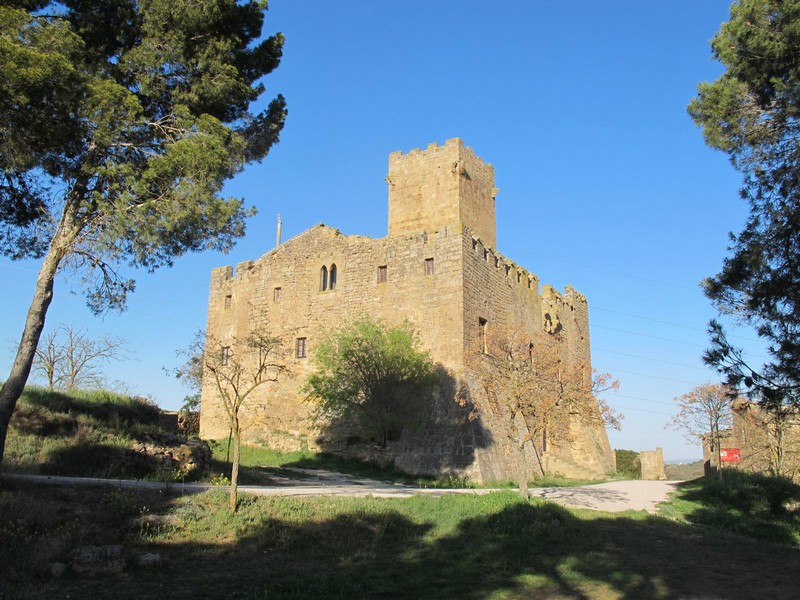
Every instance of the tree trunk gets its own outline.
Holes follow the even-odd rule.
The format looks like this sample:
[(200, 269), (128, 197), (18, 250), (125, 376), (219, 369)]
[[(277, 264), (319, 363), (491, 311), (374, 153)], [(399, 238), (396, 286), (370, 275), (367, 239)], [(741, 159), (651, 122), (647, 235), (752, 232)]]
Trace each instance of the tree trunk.
[(236, 512), (238, 501), (238, 476), (240, 456), (240, 435), (238, 419), (238, 415), (234, 415), (231, 429), (233, 440), (233, 459), (231, 471), (231, 482), (230, 489), (229, 508), (232, 513)]
[(0, 468), (2, 467), (6, 438), (11, 417), (15, 409), (17, 401), (22, 394), (31, 370), (38, 344), (44, 327), (46, 314), (52, 300), (54, 281), (58, 267), (65, 254), (58, 238), (54, 238), (40, 268), (33, 297), (28, 311), (22, 336), (10, 374), (0, 389)]
[(541, 476), (544, 478), (546, 475), (545, 469), (543, 465), (542, 458), (540, 453), (536, 446), (535, 440), (530, 440), (534, 451), (535, 458), (536, 457)]
[(523, 498), (528, 499), (529, 495), (528, 482), (528, 472), (525, 457), (524, 444), (519, 447), (521, 461), (520, 459), (519, 480), (519, 493)]

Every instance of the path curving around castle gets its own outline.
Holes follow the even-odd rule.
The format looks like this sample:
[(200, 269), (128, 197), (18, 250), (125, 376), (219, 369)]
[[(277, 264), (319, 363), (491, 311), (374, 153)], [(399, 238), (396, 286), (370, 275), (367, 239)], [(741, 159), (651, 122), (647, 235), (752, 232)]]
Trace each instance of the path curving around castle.
[[(305, 469), (283, 469), (281, 476), (274, 477), (271, 485), (261, 486), (239, 486), (239, 492), (261, 495), (294, 497), (309, 496), (328, 496), (406, 498), (417, 495), (440, 496), (452, 494), (482, 495), (502, 490), (482, 488), (421, 488), (400, 484), (376, 481), (328, 471)], [(568, 507), (608, 512), (643, 511), (655, 515), (659, 503), (667, 501), (670, 493), (675, 491), (679, 481), (615, 481), (593, 485), (574, 487), (531, 488), (529, 492), (531, 498), (540, 498)], [(208, 484), (180, 483), (167, 484), (160, 482), (2, 473), (0, 480), (28, 482), (47, 485), (102, 485), (116, 487), (147, 488), (162, 488), (166, 486), (178, 493), (197, 493), (214, 489), (228, 489), (227, 486), (213, 486)]]

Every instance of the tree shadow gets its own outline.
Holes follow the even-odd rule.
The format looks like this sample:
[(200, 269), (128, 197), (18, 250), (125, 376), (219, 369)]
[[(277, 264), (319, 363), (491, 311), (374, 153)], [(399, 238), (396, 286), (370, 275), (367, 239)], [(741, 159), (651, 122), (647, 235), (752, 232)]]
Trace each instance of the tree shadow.
[(407, 473), (429, 476), (459, 475), (476, 460), (476, 449), (490, 447), (493, 442), (491, 433), (483, 424), (469, 400), (460, 401), (462, 383), (441, 365), (436, 365), (437, 385), (434, 392), (422, 401), (415, 403), (403, 420), (402, 426), (392, 433), (385, 447), (380, 445), (376, 438), (364, 424), (340, 417), (334, 417), (324, 422), (316, 442), (322, 451), (331, 455), (355, 458), (372, 462), (382, 466), (393, 466)]
[[(175, 457), (186, 438), (161, 430), (159, 425), (160, 409), (145, 400), (125, 397), (103, 391), (81, 392), (76, 396), (38, 388), (27, 388), (11, 420), (11, 436), (8, 444), (4, 468), (12, 471), (56, 475), (110, 478), (150, 478), (175, 477), (168, 471), (179, 468), (180, 460)], [(147, 443), (163, 444), (167, 451), (175, 453), (158, 458), (133, 449), (137, 444), (141, 446)], [(201, 474), (193, 471), (189, 478), (196, 478)]]
[(710, 525), (753, 538), (788, 545), (800, 545), (800, 485), (786, 478), (728, 469), (722, 481), (706, 478), (702, 478), (679, 484), (683, 499), (701, 504), (699, 508), (686, 515), (686, 519), (693, 523)]
[[(68, 580), (57, 583), (59, 594), (102, 597), (112, 591), (115, 598), (153, 597), (168, 590), (171, 598), (417, 598), (478, 600), (491, 597), (514, 598), (585, 598), (608, 597), (632, 599), (693, 597), (704, 598), (798, 597), (800, 586), (794, 570), (800, 555), (796, 550), (764, 544), (655, 517), (581, 517), (557, 505), (539, 501), (525, 502), (509, 493), (476, 498), (421, 499), (397, 506), (373, 499), (345, 509), (334, 500), (307, 502), (245, 497), (238, 518), (222, 514), (223, 494), (199, 496), (175, 509), (182, 524), (173, 534), (142, 541), (142, 550), (162, 553), (162, 567), (154, 571), (132, 569), (128, 574), (99, 580)], [(185, 528), (206, 528), (217, 533), (217, 542), (186, 541)], [(452, 524), (430, 517), (438, 509), (457, 513), (460, 507), (469, 515)], [(208, 515), (209, 506), (216, 506), (216, 514)], [(214, 539), (207, 531), (203, 539)]]

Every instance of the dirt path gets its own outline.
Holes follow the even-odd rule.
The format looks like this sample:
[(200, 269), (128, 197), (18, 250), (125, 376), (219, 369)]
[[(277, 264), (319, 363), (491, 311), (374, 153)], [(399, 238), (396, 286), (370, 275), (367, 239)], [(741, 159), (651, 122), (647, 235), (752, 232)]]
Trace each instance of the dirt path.
[[(274, 484), (267, 486), (239, 486), (240, 492), (261, 495), (290, 496), (364, 496), (406, 498), (419, 494), (437, 496), (449, 494), (467, 494), (482, 495), (499, 490), (480, 488), (420, 488), (399, 484), (370, 480), (328, 471), (304, 469), (281, 469), (283, 475), (274, 477)], [(608, 512), (620, 512), (628, 510), (643, 510), (654, 514), (658, 504), (667, 500), (669, 494), (676, 489), (677, 482), (649, 481), (618, 481), (587, 486), (550, 488), (531, 488), (529, 496), (542, 498), (572, 508), (583, 508)], [(0, 479), (28, 481), (45, 484), (70, 485), (106, 485), (119, 487), (162, 488), (167, 484), (158, 482), (12, 474), (1, 474)], [(179, 482), (169, 485), (173, 490), (188, 493), (200, 492), (215, 488), (207, 484), (183, 484)], [(292, 471), (296, 472), (297, 477), (292, 477)]]

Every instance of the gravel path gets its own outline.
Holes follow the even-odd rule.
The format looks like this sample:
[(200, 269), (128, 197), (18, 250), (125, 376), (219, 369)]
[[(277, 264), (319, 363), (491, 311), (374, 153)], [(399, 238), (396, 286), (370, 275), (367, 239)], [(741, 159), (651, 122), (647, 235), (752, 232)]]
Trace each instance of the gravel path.
[[(449, 494), (465, 494), (482, 495), (499, 490), (482, 488), (470, 489), (420, 488), (398, 484), (375, 481), (327, 471), (296, 469), (297, 478), (291, 477), (291, 473), (283, 468), (281, 476), (273, 477), (273, 484), (268, 486), (239, 486), (240, 492), (261, 495), (288, 496), (341, 496), (362, 497), (367, 496), (405, 498), (420, 494), (438, 496)], [(654, 514), (658, 504), (667, 500), (669, 493), (675, 490), (678, 482), (654, 481), (617, 481), (587, 486), (548, 488), (530, 488), (530, 496), (542, 498), (572, 508), (581, 508), (609, 512), (620, 512), (628, 510), (643, 510)], [(118, 487), (162, 488), (166, 485), (160, 482), (11, 474), (3, 473), (0, 479), (26, 481), (44, 484), (71, 485), (106, 485)], [(207, 484), (183, 484), (179, 482), (170, 485), (173, 490), (188, 493), (205, 491), (215, 487)], [(218, 486), (224, 489), (228, 486)]]

